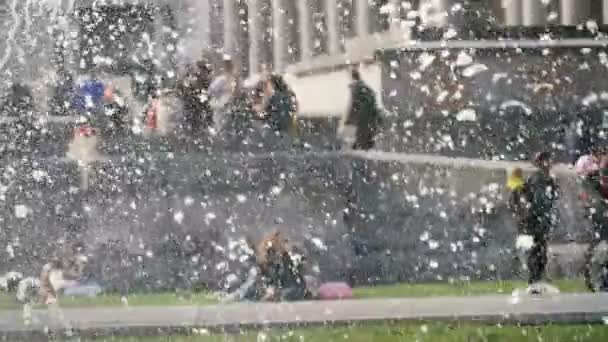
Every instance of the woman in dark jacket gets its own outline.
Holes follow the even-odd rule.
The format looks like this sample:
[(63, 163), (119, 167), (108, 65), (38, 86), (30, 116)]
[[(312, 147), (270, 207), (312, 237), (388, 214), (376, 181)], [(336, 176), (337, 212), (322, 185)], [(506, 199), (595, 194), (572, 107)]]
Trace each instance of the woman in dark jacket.
[(356, 130), (355, 142), (353, 146), (354, 150), (367, 150), (372, 149), (375, 145), (375, 137), (381, 124), (381, 113), (376, 100), (376, 94), (362, 79), (359, 72), (356, 68), (351, 70), (352, 83), (350, 84), (351, 96), (351, 102), (348, 111), (348, 115), (345, 124), (355, 126)]
[(269, 124), (276, 131), (282, 134), (289, 131), (292, 121), (292, 114), (294, 113), (295, 107), (294, 94), (284, 80), (281, 75), (271, 75), (267, 83), (268, 91), (270, 95), (265, 105), (265, 110)]
[(183, 103), (185, 115), (185, 120), (188, 127), (192, 133), (196, 133), (203, 129), (210, 127), (213, 123), (213, 117), (211, 108), (207, 96), (207, 91), (210, 81), (211, 70), (204, 61), (200, 61), (195, 65), (190, 67), (185, 77), (179, 81), (177, 87), (178, 93)]

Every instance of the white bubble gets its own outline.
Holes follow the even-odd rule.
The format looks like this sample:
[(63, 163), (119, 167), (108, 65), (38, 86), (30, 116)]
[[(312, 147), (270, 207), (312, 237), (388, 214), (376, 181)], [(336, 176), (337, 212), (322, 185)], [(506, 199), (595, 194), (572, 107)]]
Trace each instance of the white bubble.
[(9, 259), (13, 259), (15, 258), (15, 254), (13, 246), (10, 244), (9, 243), (6, 247), (6, 251), (9, 256)]
[(44, 180), (48, 175), (45, 171), (38, 170), (34, 170), (32, 173), (32, 175), (33, 179), (37, 182), (40, 182)]
[(174, 219), (178, 224), (182, 224), (184, 217), (184, 213), (181, 211), (177, 211), (174, 215)]
[(232, 284), (234, 284), (238, 282), (239, 280), (238, 275), (237, 277), (234, 273), (230, 273), (226, 278), (227, 283)]
[(474, 76), (484, 71), (488, 70), (487, 66), (483, 64), (474, 64), (470, 66), (469, 66), (463, 70), (462, 75), (465, 77), (469, 78)]
[(25, 205), (23, 205), (19, 204), (21, 205), (16, 205), (14, 208), (14, 213), (17, 218), (23, 219), (27, 217), (31, 211), (30, 208)]
[(265, 342), (269, 340), (268, 335), (264, 332), (259, 332), (257, 336), (256, 342)]
[(238, 194), (236, 197), (238, 202), (241, 203), (245, 203), (247, 201), (247, 197), (246, 196), (242, 194)]
[(426, 70), (435, 60), (436, 59), (436, 55), (424, 52), (418, 57), (418, 61), (420, 65), (418, 69), (422, 71)]
[(430, 234), (428, 232), (424, 232), (420, 237), (420, 241), (425, 242), (429, 240), (430, 238)]
[(473, 63), (473, 58), (465, 52), (463, 51), (459, 53), (458, 57), (457, 55), (456, 65), (459, 66), (465, 66), (469, 65)]
[(456, 119), (459, 121), (477, 121), (477, 115), (475, 110), (471, 108), (467, 108), (462, 110), (456, 115)]
[(320, 238), (316, 237), (310, 240), (315, 246), (316, 248), (320, 250), (327, 251), (328, 249), (328, 248)]

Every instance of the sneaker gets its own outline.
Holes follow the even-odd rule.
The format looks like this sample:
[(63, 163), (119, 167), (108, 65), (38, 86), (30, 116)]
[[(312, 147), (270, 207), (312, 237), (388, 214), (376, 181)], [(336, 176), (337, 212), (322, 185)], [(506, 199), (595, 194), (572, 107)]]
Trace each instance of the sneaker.
[(541, 284), (531, 284), (527, 289), (528, 294), (535, 295), (539, 295), (543, 294), (542, 287), (539, 285)]
[(537, 283), (529, 285), (527, 289), (527, 293), (531, 295), (537, 296), (544, 295), (558, 295), (560, 292), (558, 288), (547, 283), (544, 283), (540, 282), (542, 283)]

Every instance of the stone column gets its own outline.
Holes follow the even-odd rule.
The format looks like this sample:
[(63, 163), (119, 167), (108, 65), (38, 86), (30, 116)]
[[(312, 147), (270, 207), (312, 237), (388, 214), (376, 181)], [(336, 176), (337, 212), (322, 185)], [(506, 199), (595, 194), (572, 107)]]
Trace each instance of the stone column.
[(560, 0), (560, 8), (561, 24), (566, 25), (577, 25), (584, 22), (590, 15), (590, 0)]
[(522, 5), (522, 10), (523, 16), (522, 21), (523, 25), (530, 26), (537, 26), (546, 24), (547, 20), (547, 14), (545, 5), (542, 2), (542, 0), (523, 0)]
[(297, 0), (298, 22), (299, 26), (298, 30), (300, 45), (301, 58), (303, 62), (310, 61), (313, 57), (313, 35), (312, 12), (310, 6), (309, 0)]
[(325, 0), (326, 8), (325, 6), (326, 13), (327, 35), (327, 43), (328, 51), (327, 51), (329, 55), (335, 55), (341, 53), (340, 40), (339, 28), (338, 15), (338, 0)]
[[(223, 0), (223, 11), (224, 49), (224, 53), (229, 55), (236, 61), (238, 57), (237, 55), (238, 51), (238, 32), (239, 24), (238, 7), (237, 0)], [(234, 64), (238, 66), (238, 63)]]
[(287, 10), (287, 0), (272, 0), (272, 21), (273, 25), (272, 29), (273, 35), (273, 42), (274, 70), (281, 72), (284, 71), (287, 64), (288, 57), (289, 35), (289, 16)]
[[(204, 17), (195, 18), (195, 23), (201, 30), (196, 33), (200, 34), (200, 38), (202, 42), (203, 48), (208, 48), (211, 44), (211, 37), (210, 20), (211, 8), (209, 0), (204, 0), (200, 1), (196, 1), (196, 12)], [(197, 24), (196, 21), (200, 21)]]
[(502, 0), (502, 6), (505, 11), (505, 22), (507, 26), (517, 26), (522, 25), (522, 0)]
[(608, 0), (602, 0), (602, 24), (608, 24)]
[(262, 0), (247, 0), (248, 11), (248, 15), (249, 53), (249, 69), (250, 75), (254, 75), (260, 72), (260, 68), (262, 63), (263, 48), (264, 44), (263, 43), (264, 23), (263, 18), (260, 14), (261, 10)]
[(359, 36), (365, 36), (370, 34), (370, 13), (368, 0), (354, 0), (354, 6), (356, 18), (355, 26), (356, 28), (356, 34)]
[(389, 27), (392, 29), (399, 29), (401, 26), (401, 6), (402, 0), (390, 0), (391, 10), (390, 14), (389, 15)]

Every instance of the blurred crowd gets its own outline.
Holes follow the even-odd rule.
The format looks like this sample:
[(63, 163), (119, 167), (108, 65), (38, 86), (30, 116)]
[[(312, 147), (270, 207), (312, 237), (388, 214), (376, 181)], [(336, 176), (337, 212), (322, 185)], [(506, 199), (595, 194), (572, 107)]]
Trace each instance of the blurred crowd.
[[(179, 68), (169, 83), (151, 61), (145, 61), (131, 70), (106, 72), (92, 71), (76, 77), (61, 67), (57, 70), (46, 105), (51, 116), (72, 118), (78, 126), (76, 132), (87, 132), (103, 136), (105, 140), (111, 141), (133, 133), (156, 136), (183, 136), (205, 141), (232, 136), (234, 141), (242, 140), (256, 127), (262, 127), (273, 136), (295, 143), (299, 142), (299, 105), (297, 96), (281, 74), (272, 73), (265, 67), (259, 76), (244, 80), (230, 57), (225, 55), (219, 63), (204, 55), (197, 61)], [(346, 118), (341, 126), (350, 128), (355, 139), (351, 146), (356, 149), (369, 149), (373, 147), (376, 134), (381, 124), (382, 114), (376, 100), (376, 94), (362, 79), (357, 67), (350, 70), (352, 81), (350, 85), (351, 99)], [(36, 145), (28, 141), (35, 138), (40, 128), (36, 126), (37, 113), (42, 111), (40, 103), (35, 103), (31, 88), (24, 84), (14, 83), (9, 90), (1, 109), (4, 117), (13, 118), (15, 130), (10, 136), (23, 135), (17, 140), (23, 142), (13, 150), (25, 152), (23, 145)]]

